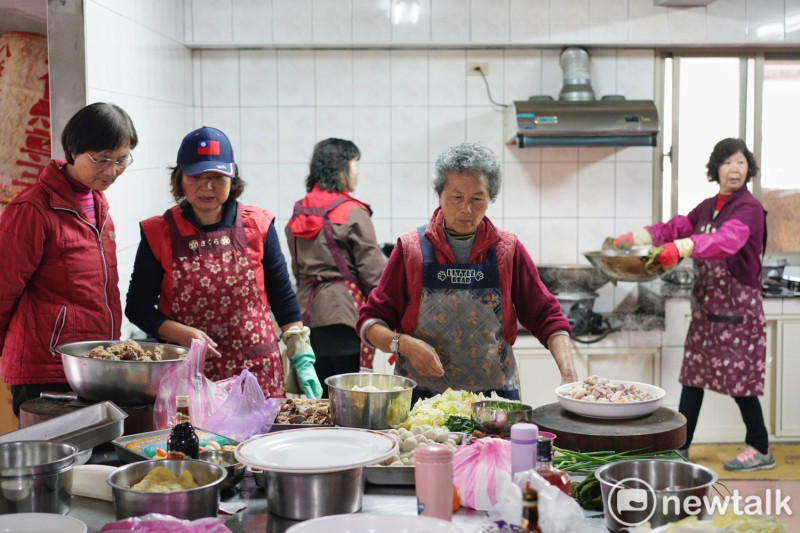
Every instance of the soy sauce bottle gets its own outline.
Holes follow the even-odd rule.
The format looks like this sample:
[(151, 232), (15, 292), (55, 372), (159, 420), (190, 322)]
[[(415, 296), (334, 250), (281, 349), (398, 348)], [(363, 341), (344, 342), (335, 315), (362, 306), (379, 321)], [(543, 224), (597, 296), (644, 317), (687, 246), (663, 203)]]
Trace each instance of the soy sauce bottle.
[(543, 533), (539, 524), (538, 495), (537, 490), (527, 487), (523, 496), (522, 516), (519, 531), (522, 533)]
[(189, 409), (189, 395), (178, 395), (176, 398), (177, 411), (176, 416), (176, 424), (171, 431), (167, 441), (167, 459), (198, 459), (199, 447), (199, 440), (190, 420)]

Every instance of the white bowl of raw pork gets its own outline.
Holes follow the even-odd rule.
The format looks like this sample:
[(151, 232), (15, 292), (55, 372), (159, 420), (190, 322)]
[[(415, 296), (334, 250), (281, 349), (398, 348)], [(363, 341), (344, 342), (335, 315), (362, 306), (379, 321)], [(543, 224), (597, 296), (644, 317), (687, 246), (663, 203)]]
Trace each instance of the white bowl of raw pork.
[(617, 419), (634, 418), (647, 415), (655, 411), (659, 408), (666, 393), (664, 389), (650, 384), (624, 380), (611, 380), (592, 376), (581, 382), (576, 382), (563, 385), (555, 389), (560, 406), (568, 411), (586, 417), (606, 419)]

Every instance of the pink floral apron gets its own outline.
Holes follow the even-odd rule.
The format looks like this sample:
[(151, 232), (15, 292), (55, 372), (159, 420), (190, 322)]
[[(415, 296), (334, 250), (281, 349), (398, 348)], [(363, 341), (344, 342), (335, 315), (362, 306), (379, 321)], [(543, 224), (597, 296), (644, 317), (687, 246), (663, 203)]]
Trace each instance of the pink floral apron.
[(740, 283), (729, 273), (724, 260), (694, 260), (695, 280), (692, 291), (692, 318), (685, 344), (685, 353), (679, 380), (684, 385), (701, 388), (709, 388), (717, 392), (736, 397), (759, 396), (764, 394), (766, 346), (765, 328), (766, 324), (760, 289)]
[(278, 344), (268, 306), (261, 299), (241, 215), (242, 205), (237, 203), (236, 219), (232, 228), (205, 233), (201, 232), (186, 236), (180, 235), (171, 211), (167, 211), (165, 218), (170, 228), (173, 257), (173, 288), (172, 317), (185, 324), (202, 330), (218, 344), (217, 350), (222, 354), (221, 358), (205, 359), (205, 375), (215, 381), (238, 375), (245, 368), (255, 375), (267, 397), (285, 397), (285, 386)]
[[(326, 208), (303, 206), (301, 200), (295, 203), (292, 217), (302, 214), (322, 217), (323, 223), (323, 229), (327, 244), (343, 280), (325, 280), (320, 276), (302, 279), (299, 283), (312, 284), (307, 305), (303, 318), (305, 324), (310, 324), (310, 315), (313, 301), (318, 286), (323, 283), (332, 283), (345, 285), (357, 311), (366, 303), (366, 299), (357, 280), (352, 274), (345, 261), (341, 251), (334, 238), (332, 226), (328, 213), (350, 199), (346, 197), (340, 197), (332, 201)], [(362, 372), (372, 372), (375, 353), (375, 349), (361, 343), (360, 356), (360, 368)]]
[(448, 388), (472, 391), (485, 391), (496, 390), (500, 395), (518, 399), (519, 375), (511, 347), (506, 341), (504, 334), (499, 276), (495, 249), (491, 247), (485, 263), (469, 264), (440, 264), (436, 262), (434, 248), (424, 235), (427, 225), (417, 228), (423, 255), (423, 270), (422, 293), (417, 323), (413, 335), (431, 345), (439, 356), (445, 373), (442, 378), (420, 376), (407, 359), (401, 355), (397, 358), (395, 373), (416, 380), (418, 388), (437, 394)]

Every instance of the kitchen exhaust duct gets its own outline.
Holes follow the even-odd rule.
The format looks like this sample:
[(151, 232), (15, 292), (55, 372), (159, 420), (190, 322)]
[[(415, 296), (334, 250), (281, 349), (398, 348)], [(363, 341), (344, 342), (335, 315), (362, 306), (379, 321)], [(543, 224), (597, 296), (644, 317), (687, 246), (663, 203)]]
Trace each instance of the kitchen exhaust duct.
[(549, 96), (534, 96), (525, 101), (515, 101), (518, 129), (517, 136), (519, 148), (547, 146), (655, 146), (659, 127), (658, 113), (653, 102), (648, 100), (628, 100), (619, 95), (607, 95), (598, 101), (591, 86), (590, 63), (587, 51), (578, 47), (568, 47), (561, 52), (560, 63), (563, 74), (563, 84), (557, 101)]

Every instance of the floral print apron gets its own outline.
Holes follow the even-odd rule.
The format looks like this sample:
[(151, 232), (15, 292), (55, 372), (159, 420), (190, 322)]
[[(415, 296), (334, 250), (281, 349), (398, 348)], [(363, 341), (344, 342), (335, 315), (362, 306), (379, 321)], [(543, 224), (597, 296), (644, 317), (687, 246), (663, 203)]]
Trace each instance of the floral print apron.
[(171, 210), (164, 215), (170, 228), (173, 257), (172, 271), (173, 297), (171, 313), (174, 319), (203, 331), (217, 343), (221, 358), (205, 360), (205, 376), (215, 381), (238, 375), (245, 368), (255, 375), (267, 397), (285, 397), (285, 386), (278, 344), (268, 306), (261, 300), (241, 214), (242, 207), (239, 203), (234, 226), (230, 228), (206, 233), (200, 232), (186, 236), (180, 235)]
[(760, 396), (764, 393), (766, 348), (765, 323), (761, 290), (741, 283), (729, 273), (724, 260), (694, 260), (695, 280), (692, 291), (692, 318), (685, 344), (685, 353), (679, 380), (683, 385), (701, 388), (709, 388), (717, 392), (735, 397)]
[(401, 355), (397, 359), (395, 373), (415, 380), (420, 388), (438, 394), (449, 388), (476, 391), (496, 390), (502, 396), (504, 391), (519, 391), (519, 377), (511, 346), (505, 341), (502, 313), (498, 266), (494, 247), (489, 250), (486, 262), (473, 264), (437, 264), (432, 244), (424, 236), (426, 225), (417, 228), (423, 255), (422, 293), (417, 324), (413, 335), (431, 345), (439, 356), (445, 373), (441, 378), (420, 376), (407, 359)]

